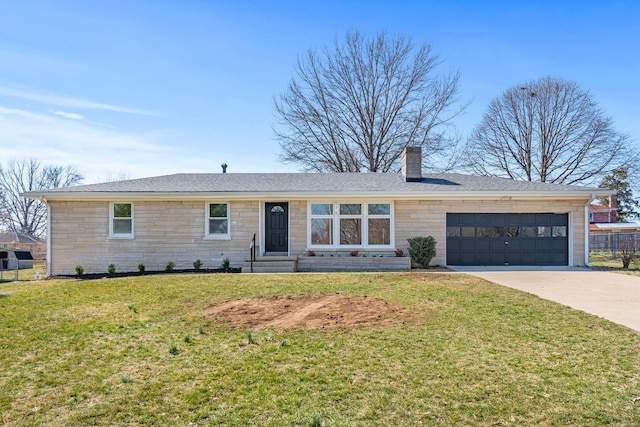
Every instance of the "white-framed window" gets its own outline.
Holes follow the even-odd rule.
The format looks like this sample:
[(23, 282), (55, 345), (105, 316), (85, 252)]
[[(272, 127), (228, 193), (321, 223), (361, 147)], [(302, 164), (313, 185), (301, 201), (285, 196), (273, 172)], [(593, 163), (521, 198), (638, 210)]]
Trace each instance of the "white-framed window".
[(208, 202), (206, 205), (205, 238), (216, 239), (230, 239), (230, 214), (229, 203), (223, 202)]
[(386, 202), (310, 202), (308, 210), (309, 214), (308, 229), (308, 247), (323, 248), (393, 248), (393, 203)]
[(132, 203), (127, 203), (111, 202), (110, 207), (109, 232), (109, 236), (113, 238), (134, 238), (134, 207)]

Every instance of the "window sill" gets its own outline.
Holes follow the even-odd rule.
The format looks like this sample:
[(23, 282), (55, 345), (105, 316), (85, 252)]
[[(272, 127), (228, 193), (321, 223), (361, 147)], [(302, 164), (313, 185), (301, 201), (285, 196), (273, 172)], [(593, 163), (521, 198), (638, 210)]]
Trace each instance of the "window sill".
[(204, 236), (203, 240), (207, 241), (208, 240), (231, 240), (231, 237), (228, 235), (222, 235), (218, 236), (212, 235), (207, 235), (209, 236)]
[(131, 240), (135, 238), (134, 235), (111, 235), (107, 237), (110, 240)]

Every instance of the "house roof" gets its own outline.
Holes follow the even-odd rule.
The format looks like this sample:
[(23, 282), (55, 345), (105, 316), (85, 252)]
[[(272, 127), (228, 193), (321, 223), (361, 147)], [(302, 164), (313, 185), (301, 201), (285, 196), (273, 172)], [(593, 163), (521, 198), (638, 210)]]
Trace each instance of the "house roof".
[(632, 222), (618, 222), (614, 223), (591, 223), (589, 226), (590, 230), (610, 230), (614, 231), (627, 230), (640, 230), (640, 223)]
[(327, 197), (356, 197), (431, 198), (516, 197), (548, 197), (553, 195), (565, 198), (609, 195), (611, 191), (598, 188), (513, 180), (502, 178), (473, 176), (460, 174), (426, 174), (420, 182), (405, 182), (401, 173), (221, 173), (208, 174), (178, 174), (97, 184), (70, 187), (24, 193), (25, 197), (64, 200), (96, 199), (175, 198), (214, 198), (245, 199), (268, 196), (316, 198)]
[(32, 236), (22, 233), (11, 231), (7, 231), (5, 232), (0, 232), (0, 243), (21, 244), (39, 244), (44, 242), (36, 237)]

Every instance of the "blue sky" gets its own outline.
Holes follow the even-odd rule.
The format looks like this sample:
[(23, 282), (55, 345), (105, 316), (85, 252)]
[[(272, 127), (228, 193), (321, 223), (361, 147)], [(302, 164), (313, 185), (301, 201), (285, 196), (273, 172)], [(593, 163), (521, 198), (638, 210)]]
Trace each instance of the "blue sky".
[(353, 28), (373, 36), (380, 30), (407, 35), (417, 43), (428, 42), (443, 61), (442, 71), (461, 71), (461, 97), (472, 102), (465, 114), (454, 122), (459, 133), (464, 136), (479, 122), (489, 101), (509, 87), (547, 75), (576, 81), (583, 89), (588, 89), (603, 111), (614, 119), (617, 130), (630, 134), (636, 146), (640, 145), (640, 2), (634, 1), (279, 1), (275, 2), (170, 0), (50, 1), (0, 1), (0, 163), (12, 158), (37, 157), (44, 163), (74, 165), (90, 184), (124, 172), (132, 178), (183, 172), (220, 172), (220, 163), (228, 163), (230, 172), (289, 172), (297, 167), (278, 162), (279, 147), (272, 130), (274, 117), (273, 98), (286, 90), (298, 55), (304, 55), (309, 48), (323, 48)]

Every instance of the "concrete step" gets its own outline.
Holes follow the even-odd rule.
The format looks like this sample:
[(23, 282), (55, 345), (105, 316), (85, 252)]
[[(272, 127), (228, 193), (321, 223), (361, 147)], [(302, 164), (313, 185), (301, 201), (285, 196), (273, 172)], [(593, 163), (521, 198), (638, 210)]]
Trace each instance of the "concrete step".
[[(266, 256), (264, 257), (258, 257), (253, 263), (253, 273), (274, 273), (297, 272), (297, 257), (281, 256)], [(242, 273), (251, 273), (251, 262), (249, 258), (246, 258), (242, 268)]]

